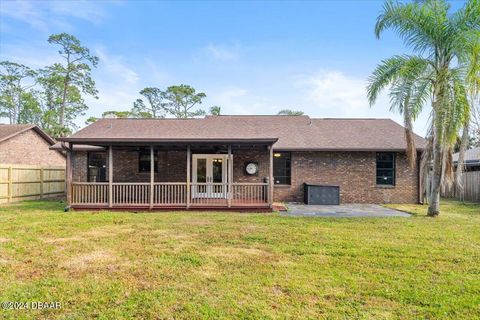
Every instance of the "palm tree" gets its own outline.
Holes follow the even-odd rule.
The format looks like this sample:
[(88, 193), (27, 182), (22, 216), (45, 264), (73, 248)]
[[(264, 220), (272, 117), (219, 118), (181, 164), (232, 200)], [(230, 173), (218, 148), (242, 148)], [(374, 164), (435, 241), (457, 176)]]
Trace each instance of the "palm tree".
[(413, 138), (412, 123), (429, 101), (431, 105), (431, 114), (429, 128), (427, 149), (422, 155), (421, 166), (427, 170), (432, 163), (433, 169), (428, 215), (436, 217), (439, 213), (440, 187), (444, 184), (453, 182), (453, 173), (452, 150), (459, 132), (463, 128), (467, 128), (470, 116), (470, 108), (467, 98), (467, 91), (479, 89), (472, 82), (478, 82), (479, 68), (478, 50), (474, 51), (480, 38), (480, 0), (470, 0), (459, 10), (453, 14), (449, 12), (451, 6), (443, 0), (428, 0), (419, 2), (400, 3), (396, 1), (386, 1), (377, 20), (375, 31), (377, 38), (387, 29), (391, 29), (403, 39), (405, 44), (412, 50), (413, 54), (397, 55), (382, 61), (376, 68), (370, 77), (367, 92), (370, 105), (374, 104), (381, 91), (389, 86), (390, 90), (391, 111), (396, 111), (403, 115), (406, 131), (407, 153), (411, 167), (416, 165), (416, 150)]

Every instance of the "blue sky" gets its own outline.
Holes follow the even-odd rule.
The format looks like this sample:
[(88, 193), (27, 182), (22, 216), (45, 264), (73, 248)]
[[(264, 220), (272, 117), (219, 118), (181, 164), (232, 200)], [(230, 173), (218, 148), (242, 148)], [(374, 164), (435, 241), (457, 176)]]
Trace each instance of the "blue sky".
[[(99, 92), (99, 99), (86, 99), (90, 107), (87, 115), (76, 122), (81, 126), (87, 116), (99, 116), (105, 110), (129, 110), (142, 87), (153, 86), (163, 88), (176, 84), (188, 84), (207, 94), (203, 106), (206, 110), (213, 105), (221, 105), (223, 114), (273, 114), (284, 108), (299, 109), (314, 117), (390, 117), (401, 123), (401, 117), (389, 112), (388, 96), (384, 95), (374, 107), (370, 108), (365, 97), (366, 79), (379, 61), (394, 54), (407, 52), (401, 41), (388, 31), (379, 41), (372, 32), (382, 1), (254, 2), (212, 2), (100, 1), (86, 1), (50, 2), (42, 1), (1, 1), (0, 6), (0, 59), (24, 63), (34, 67), (41, 67), (59, 60), (56, 49), (47, 43), (48, 36), (53, 33), (67, 32), (76, 36), (100, 58), (100, 63), (93, 73)], [(423, 135), (428, 114), (423, 114), (415, 125), (415, 130)]]

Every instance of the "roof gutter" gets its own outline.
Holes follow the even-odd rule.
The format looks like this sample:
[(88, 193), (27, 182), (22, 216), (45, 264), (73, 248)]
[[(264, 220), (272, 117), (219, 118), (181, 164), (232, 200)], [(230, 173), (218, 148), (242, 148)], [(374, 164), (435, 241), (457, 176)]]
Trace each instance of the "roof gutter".
[[(477, 166), (480, 165), (480, 159), (476, 160), (467, 160), (463, 162), (463, 165), (467, 167), (473, 166)], [(458, 161), (455, 161), (453, 162), (455, 166), (458, 164)]]
[(161, 139), (155, 138), (144, 138), (140, 139), (136, 138), (84, 138), (66, 137), (58, 138), (59, 141), (74, 143), (88, 144), (91, 143), (99, 144), (112, 143), (116, 144), (133, 143), (202, 143), (208, 142), (209, 143), (263, 143), (272, 144), (279, 140), (277, 138), (232, 138), (234, 139), (227, 138), (223, 139), (213, 138), (186, 138), (182, 139), (174, 138)]
[[(406, 152), (406, 148), (288, 148), (276, 147), (274, 146), (273, 150), (276, 151), (302, 152), (339, 152), (378, 152), (382, 151), (399, 152)], [(424, 148), (416, 148), (417, 152), (420, 152), (424, 150)]]

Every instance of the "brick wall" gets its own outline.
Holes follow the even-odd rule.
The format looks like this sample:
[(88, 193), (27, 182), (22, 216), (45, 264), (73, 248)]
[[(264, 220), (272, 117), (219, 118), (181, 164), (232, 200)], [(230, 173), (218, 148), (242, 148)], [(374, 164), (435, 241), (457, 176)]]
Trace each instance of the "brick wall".
[(418, 203), (418, 179), (417, 170), (409, 169), (405, 153), (397, 153), (396, 160), (396, 186), (376, 186), (376, 152), (292, 152), (292, 184), (288, 186), (275, 186), (274, 195), (275, 201), (303, 201), (303, 182), (315, 184), (336, 185), (340, 186), (340, 203)]
[[(417, 171), (409, 169), (405, 154), (397, 152), (396, 161), (396, 185), (392, 187), (388, 186), (376, 186), (376, 152), (292, 152), (292, 184), (288, 186), (275, 186), (274, 191), (275, 201), (288, 201), (303, 202), (303, 183), (334, 185), (340, 185), (341, 196), (341, 203), (418, 203), (418, 178)], [(265, 177), (268, 177), (269, 155), (268, 150), (257, 150), (233, 149), (234, 169), (233, 182), (263, 182)], [(186, 180), (186, 151), (160, 151), (158, 155), (158, 171), (155, 175), (155, 181), (162, 182), (182, 182)], [(138, 153), (134, 151), (120, 150), (114, 150), (114, 182), (148, 182), (150, 178), (149, 173), (138, 173)], [(87, 152), (76, 152), (74, 159), (74, 181), (86, 181)], [(250, 161), (258, 162), (259, 168), (259, 175), (251, 176), (245, 173), (245, 164)]]
[(33, 130), (28, 130), (0, 143), (0, 163), (5, 164), (20, 164), (46, 166), (64, 166), (66, 161), (65, 157), (58, 152), (53, 150), (49, 150), (50, 144)]
[(87, 182), (87, 152), (83, 151), (75, 151), (71, 159), (72, 163), (72, 181), (75, 182)]
[[(237, 149), (239, 150), (232, 149), (234, 169), (233, 167), (233, 182), (245, 182), (258, 183), (265, 182), (264, 179), (268, 177), (269, 173), (269, 151), (265, 150), (253, 150)], [(257, 162), (259, 167), (258, 174), (256, 175), (248, 175), (245, 170), (246, 162)]]
[[(268, 151), (264, 150), (255, 150), (235, 149), (232, 151), (234, 159), (234, 172), (233, 176), (235, 182), (263, 182), (265, 177), (268, 177)], [(158, 151), (157, 155), (158, 161), (158, 171), (155, 175), (155, 182), (181, 182), (186, 181), (186, 151)], [(138, 152), (134, 150), (114, 150), (113, 151), (114, 166), (113, 175), (115, 182), (150, 182), (150, 172), (138, 172)], [(83, 151), (76, 151), (73, 160), (73, 181), (87, 181), (87, 152)], [(245, 164), (251, 161), (258, 162), (259, 167), (259, 171), (258, 175), (250, 176), (245, 173)], [(107, 171), (108, 169), (108, 151), (107, 153)]]
[[(113, 149), (113, 174), (114, 182), (150, 182), (150, 172), (139, 172), (139, 158), (138, 151), (133, 150), (117, 150)], [(158, 163), (157, 161), (158, 172), (155, 173), (155, 182), (181, 182), (186, 181), (186, 151), (158, 151), (157, 155)], [(80, 182), (87, 182), (87, 168), (88, 154), (84, 151), (76, 151), (73, 160), (73, 181)], [(108, 173), (108, 151), (107, 154), (107, 175)]]

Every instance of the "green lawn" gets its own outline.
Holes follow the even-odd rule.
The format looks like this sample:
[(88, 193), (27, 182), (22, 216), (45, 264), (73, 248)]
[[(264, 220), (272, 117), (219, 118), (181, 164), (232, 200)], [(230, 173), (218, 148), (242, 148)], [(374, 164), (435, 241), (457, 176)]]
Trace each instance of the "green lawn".
[(63, 204), (58, 202), (27, 202), (16, 206), (0, 207), (0, 301), (58, 301), (62, 305), (60, 310), (0, 310), (0, 318), (65, 318), (69, 319), (102, 318), (233, 318), (424, 319), (465, 319), (480, 318), (480, 205), (443, 202), (441, 216), (434, 219), (425, 217), (426, 207), (411, 205), (392, 206), (418, 214), (410, 218), (300, 218), (269, 214), (175, 212), (171, 213), (74, 212), (62, 213)]

